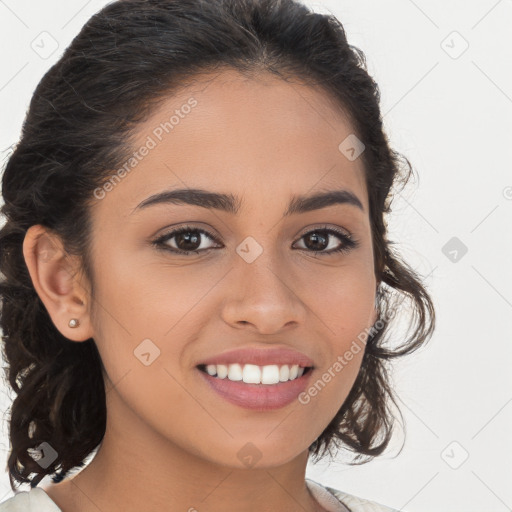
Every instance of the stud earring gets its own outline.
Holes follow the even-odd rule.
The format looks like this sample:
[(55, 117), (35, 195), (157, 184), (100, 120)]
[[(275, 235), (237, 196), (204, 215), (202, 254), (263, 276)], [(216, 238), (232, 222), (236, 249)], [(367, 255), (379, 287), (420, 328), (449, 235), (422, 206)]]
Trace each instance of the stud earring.
[(78, 326), (79, 324), (79, 320), (77, 319), (71, 319), (69, 322), (69, 327), (74, 328)]

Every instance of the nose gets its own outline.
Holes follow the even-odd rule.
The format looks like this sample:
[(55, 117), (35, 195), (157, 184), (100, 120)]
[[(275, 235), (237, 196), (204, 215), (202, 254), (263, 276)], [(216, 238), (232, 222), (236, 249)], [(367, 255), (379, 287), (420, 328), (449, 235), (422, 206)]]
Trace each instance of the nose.
[(259, 333), (268, 335), (278, 333), (285, 329), (300, 325), (304, 320), (306, 311), (301, 296), (301, 290), (295, 289), (293, 273), (283, 265), (270, 258), (264, 252), (249, 264), (244, 260), (237, 262), (226, 285), (227, 297), (223, 305), (222, 316), (225, 322), (236, 328), (248, 326)]

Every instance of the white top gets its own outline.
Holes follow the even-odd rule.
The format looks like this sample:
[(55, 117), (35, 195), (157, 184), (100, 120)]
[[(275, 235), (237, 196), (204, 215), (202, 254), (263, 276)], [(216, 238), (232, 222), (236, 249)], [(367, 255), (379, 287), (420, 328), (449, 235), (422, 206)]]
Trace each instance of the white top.
[[(323, 485), (310, 479), (306, 478), (306, 485), (320, 505), (329, 512), (399, 512), (398, 510), (384, 506), (376, 502), (367, 500)], [(0, 512), (62, 512), (61, 510), (43, 489), (37, 486), (27, 491), (20, 491), (0, 504)]]

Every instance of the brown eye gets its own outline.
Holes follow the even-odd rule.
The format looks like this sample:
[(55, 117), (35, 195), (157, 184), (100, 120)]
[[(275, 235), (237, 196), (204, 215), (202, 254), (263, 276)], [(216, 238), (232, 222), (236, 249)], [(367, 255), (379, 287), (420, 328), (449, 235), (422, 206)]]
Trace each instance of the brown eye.
[[(198, 228), (186, 227), (185, 227), (172, 231), (164, 235), (155, 241), (154, 244), (166, 250), (180, 254), (186, 255), (192, 252), (197, 253), (209, 251), (212, 247), (201, 247), (201, 244), (205, 236), (216, 242), (215, 237), (205, 230)], [(165, 243), (174, 239), (173, 244)]]
[[(334, 229), (323, 229), (311, 230), (300, 238), (304, 240), (305, 249), (299, 248), (302, 250), (308, 250), (312, 252), (317, 252), (323, 254), (329, 254), (341, 252), (348, 252), (352, 249), (358, 246), (358, 242), (349, 236)], [(333, 237), (334, 237), (343, 243), (329, 242)]]

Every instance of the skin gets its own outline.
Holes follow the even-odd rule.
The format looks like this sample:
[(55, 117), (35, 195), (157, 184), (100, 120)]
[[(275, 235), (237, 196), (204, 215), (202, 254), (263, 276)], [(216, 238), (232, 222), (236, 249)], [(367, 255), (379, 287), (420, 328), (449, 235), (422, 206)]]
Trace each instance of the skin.
[[(376, 287), (368, 199), (361, 157), (350, 162), (337, 147), (354, 129), (324, 91), (264, 74), (248, 79), (231, 70), (208, 76), (167, 99), (138, 129), (133, 147), (138, 149), (156, 128), (192, 97), (199, 102), (120, 183), (93, 204), (93, 259), (96, 293), (94, 297), (76, 259), (64, 253), (60, 239), (36, 225), (27, 231), (23, 250), (33, 283), (54, 323), (64, 336), (77, 343), (94, 337), (106, 370), (107, 430), (99, 450), (92, 462), (72, 479), (42, 487), (64, 512), (165, 510), (188, 511), (323, 511), (305, 485), (308, 446), (320, 435), (346, 399), (359, 370), (363, 349), (305, 405), (297, 401), (274, 411), (254, 411), (231, 404), (208, 388), (195, 366), (208, 357), (239, 347), (288, 347), (305, 353), (316, 363), (309, 383), (314, 384), (377, 318), (375, 308)], [(161, 204), (130, 213), (142, 200), (162, 190), (187, 187), (240, 195), (242, 206), (238, 215), (189, 205)], [(346, 203), (288, 217), (282, 216), (292, 195), (307, 194), (330, 189), (350, 189), (363, 203), (364, 212)], [(202, 234), (195, 248), (213, 247), (212, 251), (184, 256), (156, 249), (150, 242), (185, 223), (208, 230), (220, 243)], [(305, 234), (325, 226), (343, 230), (359, 241), (359, 246), (346, 253), (320, 254)], [(142, 340), (150, 338), (161, 354), (147, 367), (133, 354)], [(248, 235), (254, 238), (264, 251), (249, 264), (235, 250)], [(237, 454), (249, 442), (255, 446), (261, 458), (249, 468)], [(324, 252), (345, 243), (332, 234), (320, 249)], [(80, 319), (79, 328), (68, 327), (70, 318)], [(178, 247), (176, 236), (166, 246)]]

